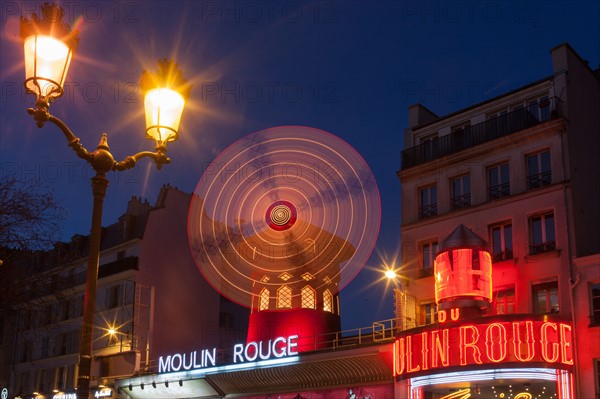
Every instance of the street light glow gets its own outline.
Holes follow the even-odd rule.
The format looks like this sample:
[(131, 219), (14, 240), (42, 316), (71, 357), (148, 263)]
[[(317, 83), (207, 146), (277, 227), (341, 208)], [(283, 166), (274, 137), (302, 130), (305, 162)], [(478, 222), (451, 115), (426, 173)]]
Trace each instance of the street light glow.
[(391, 280), (396, 278), (397, 276), (396, 272), (394, 270), (390, 269), (389, 269), (384, 272), (386, 278), (390, 279)]

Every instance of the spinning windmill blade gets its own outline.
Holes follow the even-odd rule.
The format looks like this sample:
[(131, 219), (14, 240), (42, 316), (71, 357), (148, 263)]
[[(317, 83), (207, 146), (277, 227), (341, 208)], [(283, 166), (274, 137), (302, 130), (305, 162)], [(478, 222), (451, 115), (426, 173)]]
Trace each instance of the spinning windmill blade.
[(308, 127), (291, 126), (267, 129), (250, 135), (234, 143), (219, 155), (203, 174), (195, 190), (188, 214), (188, 234), (191, 251), (202, 274), (219, 292), (233, 301), (251, 307), (254, 284), (306, 283), (308, 275), (317, 284), (335, 284), (335, 293), (348, 284), (362, 268), (373, 250), (380, 224), (381, 210), (378, 190), (373, 176), (365, 162), (352, 147), (334, 135)]

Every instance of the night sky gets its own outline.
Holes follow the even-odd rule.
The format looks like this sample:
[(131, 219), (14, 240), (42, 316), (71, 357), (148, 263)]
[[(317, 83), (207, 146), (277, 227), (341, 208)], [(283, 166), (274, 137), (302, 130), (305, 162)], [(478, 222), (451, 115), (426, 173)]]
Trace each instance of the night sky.
[[(357, 150), (373, 171), (381, 194), (382, 224), (376, 247), (362, 272), (341, 294), (342, 328), (349, 329), (371, 325), (373, 321), (393, 318), (393, 292), (380, 279), (382, 263), (402, 260), (399, 253), (400, 211), (400, 185), (397, 177), (409, 105), (421, 103), (440, 116), (507, 92), (553, 73), (549, 49), (567, 41), (595, 70), (600, 64), (600, 1), (435, 2), (403, 1), (319, 1), (315, 2), (199, 1), (65, 1), (67, 21), (79, 27), (81, 40), (68, 74), (65, 95), (51, 106), (51, 112), (68, 123), (89, 150), (94, 150), (102, 133), (107, 132), (112, 152), (118, 160), (141, 150), (153, 150), (153, 142), (144, 139), (143, 103), (138, 84), (142, 69), (154, 70), (158, 57), (173, 57), (193, 85), (191, 98), (184, 111), (179, 141), (169, 145), (168, 154), (174, 162), (160, 170), (144, 159), (131, 171), (113, 174), (105, 202), (103, 224), (114, 223), (125, 210), (129, 197), (138, 195), (154, 203), (161, 186), (167, 183), (189, 193), (193, 191), (204, 169), (224, 149), (246, 135), (274, 126), (303, 125), (325, 130), (343, 139)], [(39, 130), (25, 110), (36, 102), (22, 87), (24, 72), (18, 17), (40, 11), (37, 2), (1, 2), (0, 72), (1, 76), (0, 135), (0, 178), (33, 179), (53, 191), (69, 212), (61, 235), (65, 241), (75, 234), (89, 234), (91, 212), (90, 168), (67, 147), (61, 132), (51, 123)]]

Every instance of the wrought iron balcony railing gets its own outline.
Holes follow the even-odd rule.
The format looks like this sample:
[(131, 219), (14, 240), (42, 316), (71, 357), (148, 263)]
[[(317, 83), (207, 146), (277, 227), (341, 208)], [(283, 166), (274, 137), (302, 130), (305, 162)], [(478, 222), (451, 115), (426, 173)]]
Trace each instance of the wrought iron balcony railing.
[(502, 183), (502, 184), (491, 186), (488, 189), (488, 199), (491, 200), (500, 198), (511, 195), (510, 194), (510, 184), (508, 183)]
[(472, 125), (432, 140), (406, 149), (402, 151), (402, 170), (422, 164), (472, 147), (513, 133), (536, 125), (561, 116), (561, 102), (559, 98), (553, 97), (538, 104), (540, 111), (537, 116), (524, 107), (490, 119), (478, 124)]
[(554, 251), (556, 249), (556, 245), (555, 241), (547, 241), (547, 242), (535, 244), (531, 244), (530, 246), (530, 250), (529, 254), (534, 255), (546, 252)]

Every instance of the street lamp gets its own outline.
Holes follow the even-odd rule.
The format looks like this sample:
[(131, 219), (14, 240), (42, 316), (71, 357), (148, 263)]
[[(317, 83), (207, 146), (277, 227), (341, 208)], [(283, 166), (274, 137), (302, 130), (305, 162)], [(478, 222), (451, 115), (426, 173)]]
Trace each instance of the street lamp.
[(69, 67), (79, 41), (78, 32), (70, 30), (69, 25), (63, 22), (64, 10), (54, 4), (45, 3), (41, 6), (42, 16), (32, 15), (31, 20), (21, 17), (21, 33), (24, 49), (26, 79), (24, 83), (27, 92), (37, 96), (35, 107), (26, 110), (33, 117), (40, 128), (47, 122), (53, 123), (63, 132), (69, 145), (79, 157), (87, 161), (96, 173), (92, 178), (93, 206), (83, 314), (83, 321), (80, 345), (77, 399), (88, 399), (89, 395), (94, 313), (100, 250), (101, 225), (103, 202), (108, 184), (106, 173), (110, 171), (123, 171), (134, 167), (139, 159), (147, 157), (153, 160), (159, 169), (171, 161), (166, 155), (166, 144), (177, 139), (180, 120), (185, 101), (189, 95), (191, 87), (183, 77), (176, 64), (166, 59), (159, 60), (158, 71), (155, 75), (146, 71), (142, 73), (141, 88), (145, 97), (146, 127), (146, 137), (155, 141), (156, 145), (154, 152), (148, 151), (140, 152), (117, 162), (109, 150), (106, 134), (103, 134), (95, 151), (90, 152), (80, 143), (80, 139), (69, 129), (65, 122), (50, 114), (49, 109), (51, 103), (63, 94), (63, 87)]

